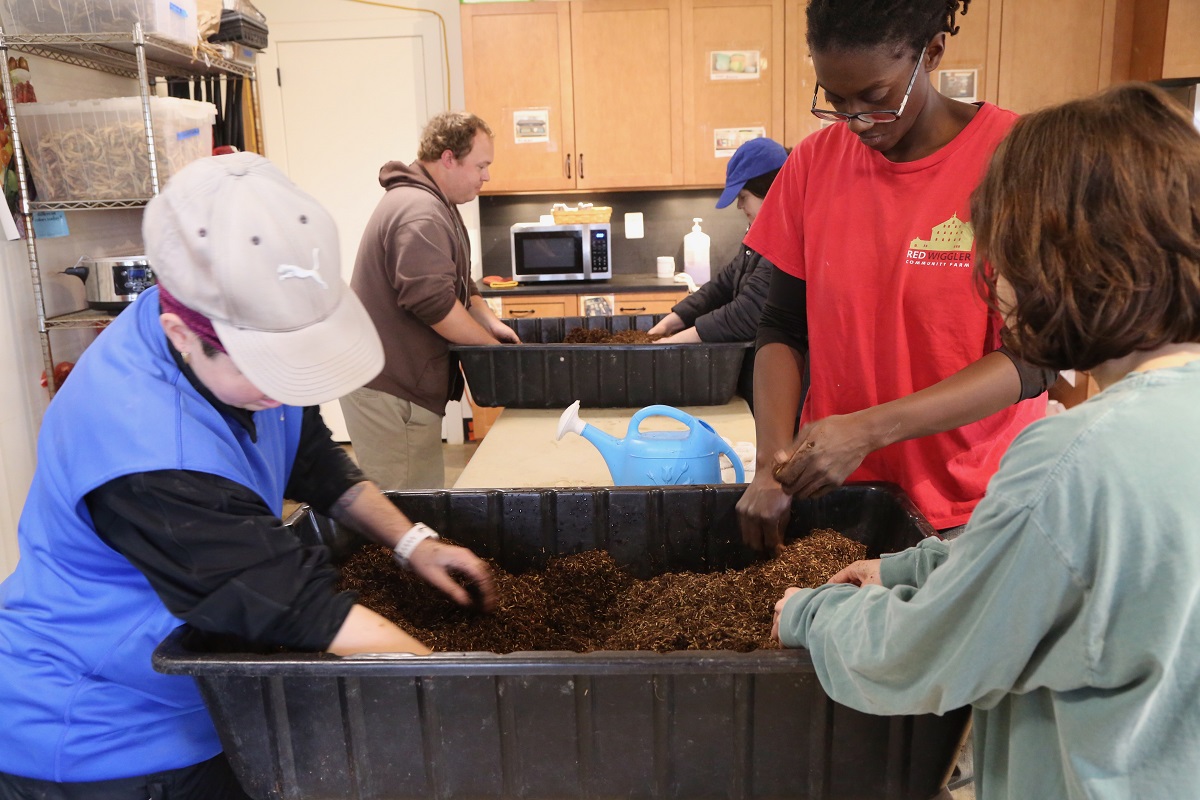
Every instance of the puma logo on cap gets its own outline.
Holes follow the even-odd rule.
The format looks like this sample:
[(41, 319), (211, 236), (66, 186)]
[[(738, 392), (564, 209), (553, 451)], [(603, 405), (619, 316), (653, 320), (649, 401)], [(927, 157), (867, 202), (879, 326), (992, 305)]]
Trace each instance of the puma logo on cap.
[(329, 287), (319, 274), (319, 249), (313, 248), (313, 268), (309, 269), (302, 268), (296, 265), (288, 264), (282, 264), (277, 267), (277, 271), (280, 281), (290, 278), (307, 279), (311, 279), (315, 281), (324, 289)]

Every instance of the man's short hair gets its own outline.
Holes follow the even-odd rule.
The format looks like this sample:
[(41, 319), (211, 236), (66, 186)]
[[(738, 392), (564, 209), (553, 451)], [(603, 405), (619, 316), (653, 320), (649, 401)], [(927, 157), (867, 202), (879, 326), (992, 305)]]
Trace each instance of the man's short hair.
[(418, 159), (427, 162), (434, 162), (440, 159), (443, 152), (450, 150), (456, 160), (464, 159), (471, 151), (477, 134), (482, 131), (490, 137), (494, 135), (485, 121), (473, 114), (466, 112), (442, 112), (431, 119), (426, 125), (422, 133), (418, 153)]

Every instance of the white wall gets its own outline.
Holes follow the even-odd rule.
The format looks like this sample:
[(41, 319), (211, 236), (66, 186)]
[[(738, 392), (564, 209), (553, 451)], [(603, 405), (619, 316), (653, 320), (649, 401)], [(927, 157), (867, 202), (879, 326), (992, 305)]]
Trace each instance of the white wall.
[[(0, 579), (12, 572), (17, 560), (16, 528), (36, 461), (36, 436), (48, 398), (38, 383), (43, 367), (25, 243), (0, 241), (0, 374), (5, 377), (0, 382)], [(82, 255), (98, 256), (141, 252), (139, 211), (93, 211), (68, 214), (72, 235), (62, 240), (39, 240), (39, 258), (48, 315), (63, 313), (84, 307), (82, 284), (75, 278), (58, 274)], [(399, 18), (417, 18), (427, 25), (430, 14), (387, 7), (387, 0), (370, 4), (347, 0), (255, 0), (255, 4), (267, 17), (269, 26), (319, 25), (363, 21), (393, 22)], [(131, 95), (137, 92), (133, 81), (37, 58), (30, 58), (32, 81), (40, 101)], [(445, 22), (449, 61), (450, 108), (463, 108), (463, 80), (459, 4), (456, 0), (402, 0), (396, 4), (438, 13)], [(75, 360), (95, 334), (87, 330), (52, 333), (55, 361)], [(364, 103), (372, 102), (372, 87), (378, 81), (398, 78), (378, 75), (344, 75), (345, 91), (360, 94)], [(312, 126), (321, 124), (321, 97), (313, 97)], [(273, 75), (259, 75), (264, 95), (274, 84)], [(267, 130), (267, 140), (276, 135), (286, 135), (286, 131)], [(410, 158), (411, 154), (397, 153), (396, 158)], [(336, 157), (336, 148), (331, 145), (331, 157)]]
[[(463, 82), (460, 10), (459, 0), (398, 0), (394, 4), (388, 0), (372, 0), (368, 3), (355, 0), (254, 0), (256, 7), (267, 16), (268, 26), (375, 21), (391, 22), (400, 19), (436, 19), (435, 14), (445, 22), (450, 70), (450, 99), (452, 108), (461, 108), (463, 101)], [(389, 79), (387, 75), (345, 75), (346, 91), (361, 93), (365, 102), (370, 102), (372, 85), (376, 81)], [(261, 75), (264, 86), (271, 80), (271, 76)], [(330, 63), (330, 69), (336, 71), (338, 65)], [(314, 103), (319, 104), (319, 98), (314, 98)], [(404, 10), (404, 6), (417, 11)]]
[[(450, 70), (436, 89), (450, 110), (464, 109), (464, 83), (459, 0), (366, 0), (256, 0), (256, 6), (267, 16), (268, 25), (294, 36), (300, 32), (334, 39), (340, 30), (355, 31), (351, 36), (361, 36), (361, 24), (380, 23), (380, 31), (408, 21), (418, 26), (435, 25), (440, 32), (435, 45), (442, 46), (440, 31), (444, 29), (445, 55), (434, 60), (439, 71)], [(288, 137), (288, 124), (279, 108), (278, 91), (272, 73), (278, 60), (272, 46), (259, 59), (259, 63), (266, 155), (272, 158), (272, 148), (278, 151), (280, 139)], [(372, 86), (384, 81), (404, 80), (405, 76), (377, 74), (360, 75), (345, 74), (340, 83), (344, 91), (360, 95), (364, 103), (373, 102)], [(478, 201), (459, 207), (471, 237), (475, 278), (481, 277)], [(313, 117), (306, 124), (319, 125), (322, 98), (313, 96)], [(392, 158), (406, 161), (415, 158), (415, 153), (398, 147)], [(331, 143), (330, 156), (335, 159), (338, 147), (353, 147), (353, 142)], [(412, 120), (412, 127), (418, 132), (426, 120)], [(387, 135), (379, 131), (364, 131), (364, 135)], [(339, 65), (331, 62), (329, 69), (336, 74)]]

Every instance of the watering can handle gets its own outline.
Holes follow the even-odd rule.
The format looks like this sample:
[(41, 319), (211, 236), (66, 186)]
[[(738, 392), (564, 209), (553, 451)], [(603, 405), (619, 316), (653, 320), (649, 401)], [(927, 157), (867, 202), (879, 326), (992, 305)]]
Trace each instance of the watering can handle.
[(745, 483), (745, 474), (741, 458), (731, 444), (721, 437), (720, 454), (726, 456), (731, 461), (735, 475), (735, 483), (740, 484)]
[(630, 421), (626, 436), (631, 438), (639, 433), (640, 424), (647, 418), (658, 416), (662, 416), (674, 419), (688, 426), (691, 431), (701, 430), (715, 437), (720, 442), (718, 452), (728, 458), (732, 463), (735, 474), (735, 483), (745, 483), (745, 475), (740, 456), (736, 452), (733, 447), (704, 422), (672, 406), (662, 405), (653, 405), (643, 408), (634, 414)]
[(664, 405), (650, 405), (636, 412), (631, 419), (627, 432), (627, 436), (634, 436), (638, 434), (641, 423), (649, 417), (662, 416), (674, 419), (686, 425), (693, 430), (700, 426), (699, 420), (692, 416), (672, 406)]

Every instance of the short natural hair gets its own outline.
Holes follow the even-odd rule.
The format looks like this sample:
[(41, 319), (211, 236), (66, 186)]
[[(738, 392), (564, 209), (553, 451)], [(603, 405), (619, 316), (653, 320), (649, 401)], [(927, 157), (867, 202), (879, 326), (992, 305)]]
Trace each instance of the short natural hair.
[(1022, 116), (995, 153), (985, 178), (972, 195), (971, 212), (976, 234), (975, 274), (992, 306), (996, 307), (994, 279), (985, 265), (1012, 285), (1016, 298), (1005, 343), (1025, 360), (1044, 367), (1090, 369), (1106, 361), (1173, 343), (1200, 341), (1200, 133), (1167, 93), (1148, 84), (1125, 84), (1094, 96)]
[(937, 33), (945, 32), (952, 36), (959, 32), (956, 15), (965, 15), (971, 0), (809, 0), (806, 10), (807, 42), (811, 50), (825, 52), (835, 49), (852, 50), (892, 45), (920, 55)]
[(481, 131), (492, 137), (493, 133), (485, 121), (473, 114), (466, 112), (442, 112), (431, 119), (426, 125), (421, 136), (418, 153), (418, 160), (432, 162), (439, 160), (443, 152), (450, 150), (457, 161), (465, 158), (471, 151), (477, 134)]

